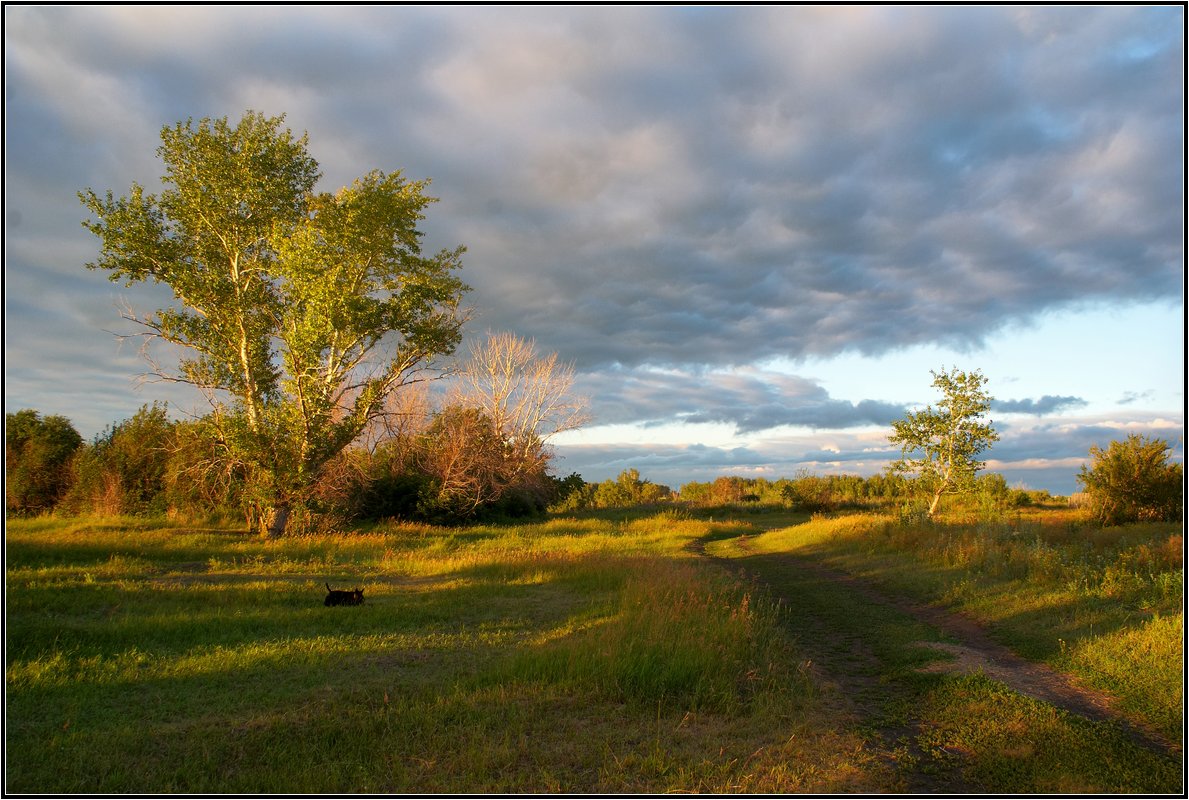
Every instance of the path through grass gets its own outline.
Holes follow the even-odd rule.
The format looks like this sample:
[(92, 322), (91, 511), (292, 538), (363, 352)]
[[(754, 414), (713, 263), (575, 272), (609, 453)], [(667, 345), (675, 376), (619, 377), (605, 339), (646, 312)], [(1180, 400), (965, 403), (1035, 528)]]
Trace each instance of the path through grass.
[[(703, 520), (674, 512), (459, 529), (388, 525), (352, 534), (266, 542), (234, 530), (198, 529), (144, 520), (10, 521), (6, 533), (6, 790), (21, 793), (671, 792), (840, 793), (964, 787), (1000, 791), (1165, 791), (1177, 788), (1176, 759), (1133, 747), (1109, 727), (1082, 723), (981, 679), (917, 672), (943, 655), (913, 643), (942, 637), (913, 619), (871, 606), (861, 595), (780, 562), (789, 555), (862, 573), (896, 550), (875, 548), (861, 562), (842, 522), (816, 521), (763, 535), (755, 521)], [(364, 606), (327, 608), (322, 604), (326, 583), (364, 588)], [(1115, 663), (1117, 644), (1068, 635), (1064, 648)], [(1040, 745), (1060, 741), (1068, 757), (1053, 765)], [(1111, 635), (1151, 636), (1147, 626), (1120, 623)], [(1061, 646), (1034, 637), (1035, 647), (1062, 659)], [(980, 590), (968, 579), (961, 595), (976, 605)]]
[[(778, 623), (775, 607), (745, 584), (684, 550), (688, 542), (726, 526), (665, 516), (635, 521), (563, 519), (540, 525), (449, 530), (391, 525), (356, 535), (264, 542), (236, 531), (191, 529), (126, 521), (33, 522), (8, 525), (6, 587), (7, 790), (15, 792), (171, 793), (822, 791), (848, 785), (856, 768), (844, 736), (823, 728), (813, 718), (814, 688)], [(364, 587), (364, 606), (327, 608), (322, 605), (324, 582)]]
[[(1085, 718), (1012, 691), (980, 670), (972, 675), (929, 664), (957, 641), (920, 614), (909, 613), (913, 604), (885, 602), (859, 575), (889, 591), (907, 592), (918, 601), (952, 596), (955, 584), (980, 601), (1018, 591), (1017, 581), (1029, 575), (1023, 567), (991, 573), (954, 566), (953, 554), (970, 532), (963, 525), (935, 526), (929, 531), (904, 531), (883, 518), (853, 516), (813, 521), (777, 531), (710, 542), (706, 550), (763, 579), (787, 604), (787, 625), (802, 653), (815, 659), (830, 702), (867, 732), (869, 746), (894, 765), (909, 791), (986, 792), (1174, 792), (1183, 786), (1179, 727), (1159, 723), (1180, 716), (1170, 687), (1151, 677), (1146, 683), (1160, 687), (1152, 696), (1135, 693), (1119, 706), (1147, 729), (1155, 729), (1155, 739), (1136, 735), (1132, 725)], [(1071, 661), (1043, 639), (1070, 632), (1070, 620), (1101, 604), (1097, 595), (1068, 586), (1041, 588), (1034, 573), (1028, 590), (1050, 596), (1062, 590), (1064, 602), (1041, 629), (1021, 628), (1020, 617), (991, 617), (992, 631), (1006, 642), (1029, 641), (1035, 650), (1058, 651), (1053, 664), (1069, 668)], [(1171, 675), (1183, 666), (1179, 633), (1148, 647), (1145, 666), (1150, 675)], [(1111, 646), (1113, 635), (1153, 642), (1150, 622), (1139, 622), (1089, 640), (1073, 639), (1064, 649), (1078, 652)], [(1151, 548), (1137, 539), (1176, 535), (1157, 531), (1131, 532), (1135, 539), (1121, 547)], [(983, 550), (1010, 546), (1013, 533), (1004, 530), (1002, 545), (989, 540), (993, 532), (984, 531)], [(1136, 610), (1117, 600), (1113, 614), (1135, 617)], [(911, 538), (914, 549), (896, 547), (895, 538)], [(1134, 596), (1146, 603), (1151, 593), (1136, 585)], [(1111, 554), (1110, 563), (1129, 558), (1126, 552)], [(849, 570), (846, 580), (839, 580), (839, 568)], [(1153, 709), (1157, 713), (1139, 714), (1136, 709)], [(1099, 674), (1097, 685), (1111, 684)], [(936, 555), (950, 552), (950, 562)], [(1068, 559), (1069, 570), (1081, 569)], [(1150, 582), (1166, 582), (1157, 574)]]

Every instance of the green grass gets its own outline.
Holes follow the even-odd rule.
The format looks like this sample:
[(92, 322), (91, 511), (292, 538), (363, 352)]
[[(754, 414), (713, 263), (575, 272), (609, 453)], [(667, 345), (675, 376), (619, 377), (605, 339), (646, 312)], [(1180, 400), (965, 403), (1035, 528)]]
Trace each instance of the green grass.
[(1090, 722), (1010, 691), (1001, 684), (976, 674), (944, 680), (924, 696), (917, 712), (928, 723), (921, 742), (939, 762), (961, 772), (965, 781), (997, 793), (1087, 794), (1154, 792), (1170, 792), (1182, 782), (1181, 767), (1176, 761), (1137, 747), (1122, 731), (1107, 724)]
[[(793, 791), (831, 786), (833, 747), (815, 749), (816, 736), (794, 747), (803, 769), (755, 773), (753, 755), (781, 745), (808, 722), (812, 692), (769, 604), (757, 589), (691, 554), (690, 543), (717, 530), (709, 523), (662, 515), (644, 519), (559, 519), (540, 525), (446, 529), (393, 525), (346, 536), (265, 541), (234, 532), (129, 520), (13, 521), (8, 525), (6, 589), (7, 789), (16, 792), (405, 792), (730, 790), (769, 784)], [(322, 605), (326, 582), (365, 588), (364, 606), (327, 608)]]
[[(646, 514), (611, 513), (525, 525), (449, 529), (386, 523), (348, 534), (265, 541), (238, 531), (138, 519), (12, 520), (6, 530), (6, 790), (13, 793), (682, 792), (822, 793), (903, 791), (935, 768), (989, 791), (1161, 791), (1177, 784), (1165, 759), (1121, 746), (1109, 726), (1088, 726), (991, 685), (916, 671), (937, 655), (913, 643), (938, 637), (913, 619), (867, 607), (860, 595), (764, 560), (787, 551), (971, 608), (998, 608), (1023, 587), (1017, 566), (990, 571), (995, 555), (947, 566), (946, 544), (863, 515), (828, 521), (787, 515), (705, 520), (675, 511)], [(1109, 581), (1040, 552), (1055, 577), (1039, 594), (1093, 582), (1093, 620), (1070, 599), (1057, 604), (1072, 620), (1037, 634), (1022, 607), (994, 622), (1048, 659), (1092, 673), (1161, 726), (1179, 724), (1179, 710), (1149, 698), (1168, 689), (1165, 667), (1179, 663), (1177, 586), (1164, 577), (1169, 545), (1132, 533), (1091, 535), (1102, 567), (1119, 566)], [(838, 668), (858, 676), (867, 714), (843, 714), (833, 677), (806, 658), (809, 642), (835, 648)], [(1041, 754), (1008, 770), (1013, 736), (1077, 742), (1075, 766), (1050, 765)], [(921, 708), (928, 724), (900, 755), (874, 743)], [(323, 607), (326, 582), (365, 589), (363, 607)], [(964, 722), (985, 711), (984, 737)], [(730, 558), (725, 564), (702, 557), (702, 549)], [(760, 526), (803, 524), (763, 534)]]
[[(947, 636), (895, 607), (874, 603), (868, 596), (804, 566), (820, 563), (882, 581), (884, 588), (914, 589), (918, 597), (940, 596), (956, 577), (931, 560), (929, 548), (910, 552), (881, 541), (883, 518), (854, 515), (834, 518), (817, 518), (793, 527), (710, 543), (708, 551), (761, 577), (788, 601), (787, 630), (821, 661), (825, 675), (849, 675), (847, 683), (834, 689), (841, 715), (860, 707), (871, 746), (884, 750), (903, 782), (896, 791), (922, 792), (1059, 793), (1171, 792), (1179, 790), (1182, 780), (1180, 758), (1150, 750), (1132, 741), (1118, 725), (1083, 719), (1017, 693), (982, 675), (920, 673), (937, 654), (919, 643), (946, 640)], [(1173, 688), (1165, 678), (1183, 662), (1179, 626), (1160, 629), (1158, 651), (1129, 647), (1127, 674), (1133, 684), (1148, 683), (1140, 706), (1164, 708), (1168, 724), (1159, 728), (1173, 738), (1182, 710), (1165, 694)], [(1132, 637), (1148, 642), (1158, 639), (1141, 624), (1127, 627)], [(945, 529), (935, 531), (937, 551), (944, 551)], [(1088, 640), (1100, 646), (1115, 639), (1101, 636)], [(983, 592), (993, 593), (991, 580), (983, 583)], [(994, 591), (1009, 594), (1013, 586), (1002, 586)], [(1113, 665), (1119, 653), (1102, 657)], [(1029, 637), (1040, 638), (1044, 633), (1029, 630)], [(1096, 683), (1107, 682), (1100, 671)]]
[(815, 519), (802, 525), (771, 532), (750, 544), (754, 551), (798, 553), (908, 595), (961, 610), (987, 623), (996, 637), (1026, 657), (1047, 662), (1119, 697), (1123, 709), (1183, 747), (1183, 533), (1179, 524), (1141, 524), (1101, 530), (1066, 512), (1034, 512), (1006, 520), (974, 522), (957, 519), (922, 525), (903, 525), (877, 515), (853, 515)]

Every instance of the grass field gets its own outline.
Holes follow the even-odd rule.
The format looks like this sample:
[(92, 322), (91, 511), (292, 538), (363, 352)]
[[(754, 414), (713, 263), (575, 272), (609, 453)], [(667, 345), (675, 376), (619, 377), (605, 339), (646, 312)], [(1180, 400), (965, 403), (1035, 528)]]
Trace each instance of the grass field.
[(1180, 524), (1150, 523), (1103, 529), (1085, 524), (1075, 512), (1049, 509), (1024, 512), (994, 521), (967, 521), (958, 516), (936, 525), (901, 525), (875, 515), (850, 515), (771, 532), (751, 547), (772, 552), (795, 552), (915, 598), (952, 607), (991, 624), (997, 638), (1028, 658), (1049, 663), (1119, 697), (1123, 708), (1158, 729), (1160, 733), (1183, 747), (1183, 534)]
[[(1076, 672), (1126, 698), (1129, 712), (1178, 737), (1182, 717), (1168, 684), (1181, 671), (1179, 528), (1096, 532), (1041, 514), (1018, 535), (960, 523), (916, 529), (868, 515), (815, 520), (787, 515), (705, 519), (673, 511), (560, 519), (524, 526), (447, 529), (391, 524), (343, 535), (264, 541), (235, 530), (192, 528), (149, 519), (10, 520), (6, 532), (6, 791), (17, 793), (669, 792), (882, 792), (930, 788), (934, 772), (973, 791), (1181, 791), (1180, 755), (1138, 748), (1109, 725), (1082, 721), (1005, 690), (985, 677), (917, 673), (934, 655), (906, 643), (939, 636), (889, 612), (860, 611), (860, 597), (739, 555), (786, 551), (984, 615), (1018, 649)], [(873, 697), (860, 714), (841, 714), (836, 677), (807, 658), (809, 641), (861, 641), (872, 656)], [(365, 589), (363, 606), (324, 608), (325, 584)], [(915, 726), (902, 742), (887, 737), (910, 716)], [(1062, 742), (1062, 757), (1046, 755), (1040, 742)], [(1047, 591), (1032, 577), (1049, 573)]]

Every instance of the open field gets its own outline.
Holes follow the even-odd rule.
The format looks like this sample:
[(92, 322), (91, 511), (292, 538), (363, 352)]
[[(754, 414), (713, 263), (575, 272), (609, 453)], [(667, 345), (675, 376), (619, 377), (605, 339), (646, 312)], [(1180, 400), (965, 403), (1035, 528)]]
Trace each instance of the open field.
[[(129, 519), (9, 521), (6, 545), (6, 789), (10, 792), (817, 792), (968, 791), (1178, 792), (1182, 790), (1182, 530), (1168, 525), (1095, 530), (1059, 511), (1035, 511), (1007, 520), (914, 526), (876, 515), (806, 516), (639, 511), (518, 526), (451, 529), (389, 524), (349, 534), (266, 541), (235, 531)], [(989, 638), (1110, 698), (1109, 712), (1090, 719), (1012, 690), (987, 672), (950, 669), (954, 634), (911, 613), (910, 603), (928, 603), (984, 621)], [(324, 607), (325, 584), (365, 589), (361, 607)]]

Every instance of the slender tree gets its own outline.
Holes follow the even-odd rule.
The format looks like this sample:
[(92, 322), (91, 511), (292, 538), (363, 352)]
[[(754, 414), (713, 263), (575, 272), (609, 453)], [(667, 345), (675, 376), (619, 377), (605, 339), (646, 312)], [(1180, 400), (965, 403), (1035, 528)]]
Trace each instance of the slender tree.
[(902, 457), (891, 466), (894, 473), (914, 474), (932, 496), (928, 512), (931, 517), (937, 512), (942, 495), (967, 491), (972, 487), (976, 474), (985, 464), (976, 457), (1000, 438), (990, 421), (983, 421), (983, 417), (990, 408), (991, 398), (984, 389), (986, 379), (978, 370), (968, 373), (955, 370), (934, 372), (933, 386), (940, 390), (943, 396), (936, 409), (931, 406), (919, 411), (908, 413), (904, 419), (892, 422), (893, 430), (888, 442), (902, 447)]
[(282, 534), (293, 506), (304, 502), (321, 469), (381, 413), (387, 396), (405, 384), (424, 378), (437, 357), (454, 352), (464, 317), (458, 305), (467, 287), (452, 273), (460, 267), (463, 247), (423, 256), (418, 224), (432, 198), (425, 194), (428, 183), (374, 171), (335, 193), (314, 193), (319, 167), (306, 150), (307, 139), (282, 128), (283, 119), (248, 111), (236, 126), (224, 118), (163, 128), (158, 153), (165, 165), (164, 190), (156, 197), (134, 183), (127, 198), (85, 190), (79, 197), (95, 218), (83, 224), (102, 240), (101, 258), (87, 267), (107, 271), (112, 281), (166, 283), (177, 303), (144, 316), (126, 315), (141, 326), (146, 337), (180, 346), (187, 354), (172, 371), (153, 363), (159, 377), (196, 386), (207, 394), (222, 456), (246, 475), (249, 521), (269, 536)]

